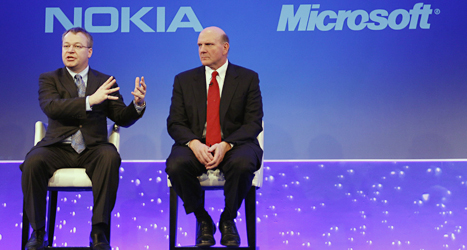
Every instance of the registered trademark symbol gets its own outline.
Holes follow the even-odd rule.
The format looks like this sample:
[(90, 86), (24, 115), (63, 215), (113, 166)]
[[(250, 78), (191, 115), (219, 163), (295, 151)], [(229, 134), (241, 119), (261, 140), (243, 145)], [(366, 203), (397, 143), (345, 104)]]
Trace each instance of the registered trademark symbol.
[(438, 15), (440, 14), (440, 9), (435, 9), (434, 12), (437, 16)]

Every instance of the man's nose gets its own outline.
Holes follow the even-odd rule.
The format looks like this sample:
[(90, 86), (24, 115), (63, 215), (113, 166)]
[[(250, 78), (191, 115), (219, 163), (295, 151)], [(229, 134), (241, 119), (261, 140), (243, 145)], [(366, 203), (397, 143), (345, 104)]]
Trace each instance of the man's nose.
[(67, 48), (66, 51), (69, 52), (75, 52), (76, 48), (75, 50), (74, 46), (71, 46)]

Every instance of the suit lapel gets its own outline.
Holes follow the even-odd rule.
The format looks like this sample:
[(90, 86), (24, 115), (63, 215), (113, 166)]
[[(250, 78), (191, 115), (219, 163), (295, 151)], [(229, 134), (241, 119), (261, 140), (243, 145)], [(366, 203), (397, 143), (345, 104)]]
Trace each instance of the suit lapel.
[(86, 88), (86, 96), (92, 95), (92, 94), (96, 92), (96, 91), (100, 86), (101, 85), (98, 80), (96, 72), (94, 71), (90, 68), (88, 74), (88, 78)]
[[(200, 123), (198, 128), (204, 129), (205, 124), (206, 120), (207, 104), (207, 91), (205, 74), (205, 70), (204, 65), (197, 70), (197, 71), (194, 77), (193, 91), (196, 105), (197, 105), (198, 113), (199, 116), (198, 119)], [(202, 134), (202, 129), (201, 132)]]
[(60, 77), (59, 75), (59, 81), (68, 92), (72, 98), (78, 97), (78, 90), (76, 85), (73, 79), (66, 68), (65, 66), (63, 69), (62, 67), (62, 73)]
[(220, 104), (220, 122), (222, 127), (222, 125), (227, 111), (230, 103), (233, 97), (238, 85), (238, 83), (235, 79), (239, 76), (238, 75), (235, 69), (235, 65), (229, 63), (227, 69), (223, 87)]

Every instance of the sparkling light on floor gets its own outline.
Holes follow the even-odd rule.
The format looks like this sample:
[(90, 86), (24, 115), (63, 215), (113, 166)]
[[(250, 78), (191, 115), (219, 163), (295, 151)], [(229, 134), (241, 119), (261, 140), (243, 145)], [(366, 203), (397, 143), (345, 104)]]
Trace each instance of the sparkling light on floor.
[[(371, 162), (367, 161), (329, 162), (299, 161), (292, 162), (266, 161), (263, 187), (257, 191), (257, 239), (259, 248), (267, 250), (282, 249), (453, 249), (467, 249), (467, 161), (419, 161), (393, 162), (387, 161)], [(121, 167), (121, 176), (117, 202), (112, 219), (112, 246), (114, 250), (137, 249), (168, 249), (169, 217), (169, 190), (167, 186), (164, 162), (124, 162)], [(22, 198), (20, 183), (21, 173), (16, 162), (0, 163), (1, 174), (0, 179), (0, 249), (19, 249), (21, 240)], [(88, 244), (92, 204), (91, 192), (67, 192), (59, 194), (59, 204), (54, 245), (63, 246), (84, 246)], [(179, 204), (178, 244), (185, 245), (194, 245), (195, 222), (193, 215), (184, 215), (183, 207)], [(222, 209), (223, 191), (207, 191), (206, 207), (217, 223)], [(247, 243), (244, 220), (244, 207), (239, 210), (237, 223), (243, 246)], [(220, 233), (215, 233), (216, 241), (220, 243)]]

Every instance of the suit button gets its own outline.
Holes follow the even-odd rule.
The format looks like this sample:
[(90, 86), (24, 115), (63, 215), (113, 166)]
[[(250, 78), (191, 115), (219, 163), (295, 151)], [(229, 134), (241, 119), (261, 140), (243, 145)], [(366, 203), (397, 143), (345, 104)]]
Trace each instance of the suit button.
[(80, 128), (82, 128), (82, 125), (79, 125)]

